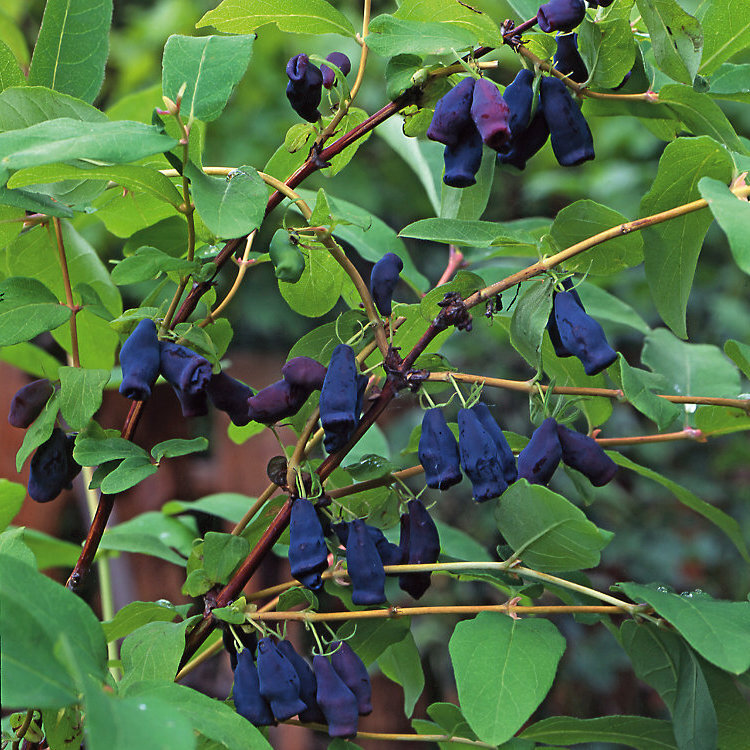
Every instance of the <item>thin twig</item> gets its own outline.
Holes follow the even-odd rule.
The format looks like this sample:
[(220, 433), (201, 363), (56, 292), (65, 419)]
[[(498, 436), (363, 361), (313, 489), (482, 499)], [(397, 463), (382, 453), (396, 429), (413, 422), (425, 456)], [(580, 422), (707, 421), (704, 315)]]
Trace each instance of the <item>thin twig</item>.
[(72, 362), (74, 367), (80, 367), (80, 362), (77, 329), (77, 314), (80, 308), (75, 305), (72, 294), (71, 282), (63, 239), (60, 219), (55, 217), (53, 220), (54, 231), (66, 301), (66, 305), (71, 310), (70, 323), (71, 349)]

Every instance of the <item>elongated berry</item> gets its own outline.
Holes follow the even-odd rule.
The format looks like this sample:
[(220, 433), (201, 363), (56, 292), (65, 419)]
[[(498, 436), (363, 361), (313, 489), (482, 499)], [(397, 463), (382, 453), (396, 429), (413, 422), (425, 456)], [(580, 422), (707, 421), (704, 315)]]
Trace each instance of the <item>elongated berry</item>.
[[(554, 312), (554, 302), (557, 292), (553, 293), (553, 308), (548, 319), (547, 328), (556, 356), (563, 358), (573, 356), (573, 354), (564, 347), (560, 338)], [(576, 304), (584, 311), (583, 305), (577, 292), (575, 289), (571, 278), (565, 278), (562, 283), (564, 290), (570, 293)]]
[(11, 426), (24, 429), (28, 428), (42, 412), (47, 402), (54, 392), (54, 388), (47, 378), (35, 380), (19, 389), (13, 397), (9, 410), (8, 421)]
[(287, 97), (292, 107), (299, 116), (310, 122), (316, 123), (321, 116), (317, 108), (321, 102), (323, 77), (320, 69), (311, 62), (306, 54), (300, 53), (289, 60), (286, 67), (286, 71), (289, 81), (286, 90)]
[(483, 78), (476, 81), (474, 89), (471, 110), (471, 116), (484, 143), (492, 149), (497, 150), (507, 142), (510, 136), (509, 116), (510, 112), (509, 108), (497, 86), (488, 79)]
[(359, 715), (369, 715), (372, 711), (372, 690), (369, 676), (366, 666), (346, 641), (334, 641), (329, 645), (335, 649), (331, 655), (331, 664), (336, 672), (345, 684), (353, 693), (357, 699)]
[(55, 426), (50, 437), (36, 449), (31, 461), (28, 488), (29, 496), (37, 502), (44, 503), (55, 499), (63, 489), (70, 489), (73, 478), (77, 475), (81, 467), (74, 461), (72, 454), (74, 438), (70, 438), (60, 429)]
[(277, 720), (283, 721), (305, 710), (306, 706), (300, 697), (300, 680), (293, 666), (268, 636), (258, 640), (258, 649), (257, 664), (260, 694), (269, 702), (274, 716)]
[(358, 702), (356, 697), (339, 676), (326, 656), (316, 654), (313, 658), (313, 669), (317, 683), (316, 699), (326, 719), (328, 726), (328, 734), (332, 737), (351, 737), (356, 734), (358, 723)]
[[(346, 54), (339, 52), (331, 52), (325, 59), (338, 67), (343, 75), (347, 76), (351, 69), (351, 62)], [(322, 85), (327, 89), (331, 89), (335, 81), (335, 70), (324, 64), (320, 67), (322, 75)]]
[(425, 479), (427, 486), (436, 489), (445, 490), (460, 482), (462, 478), (458, 444), (447, 424), (441, 409), (435, 408), (424, 411), (418, 453), (419, 460), (425, 471)]
[(556, 34), (556, 51), (553, 57), (553, 64), (556, 70), (579, 83), (585, 82), (589, 76), (586, 66), (578, 51), (577, 38), (577, 34)]
[(320, 574), (327, 566), (328, 549), (325, 543), (322, 526), (314, 506), (308, 499), (300, 498), (293, 503), (290, 520), (290, 535), (289, 558), (292, 576), (309, 588), (314, 590), (321, 589), (322, 581)]
[(473, 497), (479, 503), (500, 496), (507, 488), (500, 456), (494, 440), (481, 424), (477, 415), (471, 409), (461, 409), (458, 414), (459, 436), (459, 450), (462, 469), (471, 482)]
[[(378, 528), (368, 524), (365, 524), (367, 531), (371, 538), (382, 561), (383, 565), (393, 565), (403, 563), (403, 555), (400, 547), (388, 541), (382, 531)], [(342, 545), (346, 548), (351, 522), (341, 522), (331, 525), (334, 531), (338, 537)]]
[(305, 258), (297, 245), (291, 241), (289, 232), (282, 228), (275, 232), (269, 245), (269, 255), (273, 265), (276, 278), (287, 283), (297, 283), (301, 277), (305, 267)]
[[(420, 500), (412, 498), (407, 505), (407, 513), (402, 516), (402, 543), (407, 550), (404, 562), (408, 564), (431, 564), (437, 562), (440, 550), (440, 541), (438, 531), (433, 519)], [(431, 572), (416, 572), (399, 575), (399, 587), (416, 599), (420, 599), (429, 587), (431, 578)], [(403, 520), (405, 516), (408, 530), (404, 530)]]
[(549, 129), (541, 109), (537, 109), (527, 128), (512, 137), (504, 149), (498, 152), (496, 159), (499, 164), (509, 164), (521, 170), (525, 169), (528, 160), (538, 152), (545, 144), (549, 136)]
[(130, 399), (137, 400), (147, 400), (151, 394), (151, 389), (159, 373), (161, 352), (155, 324), (152, 319), (143, 319), (138, 324), (122, 346), (119, 357), (123, 377), (119, 390), (121, 394)]
[(518, 477), (525, 479), (532, 484), (546, 485), (550, 480), (561, 459), (562, 451), (558, 436), (556, 420), (547, 417), (533, 433), (528, 443), (518, 456)]
[(446, 185), (456, 188), (465, 188), (476, 184), (476, 175), (480, 168), (483, 150), (482, 138), (474, 123), (470, 122), (460, 133), (458, 143), (446, 146), (444, 153), (444, 160), (445, 168), (443, 181)]
[(329, 453), (334, 452), (348, 441), (357, 425), (359, 414), (357, 410), (358, 394), (358, 372), (353, 349), (348, 345), (340, 344), (333, 351), (321, 391), (319, 402), (321, 423), (325, 432), (324, 446)]
[(447, 146), (456, 146), (462, 138), (462, 134), (469, 125), (473, 124), (471, 118), (471, 109), (475, 79), (471, 77), (467, 77), (454, 87), (437, 102), (431, 122), (426, 134), (429, 139), (442, 143)]
[(537, 16), (539, 27), (543, 32), (548, 33), (552, 31), (571, 31), (581, 23), (585, 15), (585, 5), (583, 0), (551, 0), (539, 8)]
[(203, 415), (207, 413), (206, 389), (212, 375), (212, 368), (208, 360), (186, 347), (167, 341), (160, 341), (160, 372), (173, 388), (181, 404), (183, 415), (187, 417)]
[(375, 545), (367, 530), (365, 522), (359, 518), (351, 523), (348, 534), (346, 550), (347, 570), (352, 583), (352, 600), (355, 605), (370, 605), (382, 603), (386, 601), (384, 588), (385, 584), (385, 574), (382, 561)]
[[(237, 665), (237, 653), (235, 643), (235, 638), (229, 627), (222, 628), (222, 639), (225, 650), (229, 653), (231, 670), (234, 671)], [(254, 632), (247, 633), (241, 628), (235, 628), (235, 633), (246, 650), (249, 650), (250, 654), (254, 653), (257, 646), (257, 638)]]
[(238, 426), (243, 426), (249, 423), (251, 419), (248, 408), (248, 400), (255, 392), (248, 386), (233, 378), (224, 372), (219, 372), (211, 377), (206, 389), (207, 396), (216, 408), (227, 413), (234, 424)]
[(553, 302), (553, 311), (557, 328), (562, 346), (581, 361), (587, 375), (595, 375), (607, 368), (617, 359), (617, 352), (608, 343), (601, 325), (585, 312), (570, 292), (556, 293)]
[(304, 404), (309, 394), (306, 390), (292, 386), (285, 380), (281, 380), (262, 389), (248, 399), (248, 414), (252, 420), (265, 424), (273, 424), (296, 414)]
[(253, 724), (257, 726), (268, 726), (276, 723), (272, 710), (268, 702), (261, 694), (257, 669), (250, 650), (246, 648), (238, 654), (234, 675), (233, 699), (238, 713)]
[(584, 162), (595, 158), (593, 138), (587, 122), (580, 109), (571, 96), (566, 85), (556, 77), (546, 76), (540, 81), (540, 99), (541, 109), (550, 132), (552, 147), (559, 164), (567, 167), (580, 165)]
[(317, 690), (317, 681), (311, 667), (303, 657), (297, 653), (290, 641), (286, 640), (280, 640), (277, 645), (278, 650), (284, 655), (297, 673), (300, 683), (300, 698), (307, 708), (299, 713), (299, 720), (305, 722), (324, 722), (325, 718), (317, 702), (316, 694)]
[(403, 261), (396, 253), (388, 252), (373, 267), (370, 279), (370, 291), (374, 302), (381, 315), (390, 316), (392, 309), (392, 296), (398, 282), (400, 273), (403, 269)]
[(533, 104), (534, 94), (533, 88), (534, 74), (532, 70), (523, 68), (506, 88), (503, 94), (503, 98), (509, 109), (508, 122), (512, 138), (526, 129), (530, 122)]
[(309, 393), (322, 388), (325, 377), (327, 371), (326, 367), (317, 361), (307, 356), (300, 356), (291, 359), (285, 363), (281, 370), (284, 380), (288, 382), (291, 386), (301, 388)]
[(489, 409), (486, 404), (479, 402), (470, 409), (475, 413), (478, 418), (480, 423), (490, 436), (496, 445), (505, 480), (509, 485), (516, 480), (518, 475), (515, 457), (501, 429), (491, 414)]
[(565, 464), (585, 475), (594, 486), (602, 486), (608, 483), (613, 478), (617, 471), (617, 466), (605, 452), (596, 440), (587, 435), (572, 430), (562, 425), (558, 425), (557, 429), (562, 451), (562, 459)]

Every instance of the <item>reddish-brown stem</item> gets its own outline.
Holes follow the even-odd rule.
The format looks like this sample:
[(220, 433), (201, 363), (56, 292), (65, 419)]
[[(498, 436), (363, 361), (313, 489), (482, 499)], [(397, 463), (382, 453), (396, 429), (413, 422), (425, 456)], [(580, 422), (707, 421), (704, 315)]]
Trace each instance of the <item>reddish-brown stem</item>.
[(464, 265), (464, 255), (456, 246), (451, 244), (449, 247), (449, 257), (447, 265), (440, 278), (435, 285), (436, 287), (448, 282), (456, 272), (460, 268)]

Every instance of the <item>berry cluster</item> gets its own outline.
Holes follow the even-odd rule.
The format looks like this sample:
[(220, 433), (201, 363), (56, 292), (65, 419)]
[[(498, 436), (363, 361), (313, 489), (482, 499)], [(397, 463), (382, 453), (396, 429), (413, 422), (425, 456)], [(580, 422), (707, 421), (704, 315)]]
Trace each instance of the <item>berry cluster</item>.
[[(82, 468), (73, 458), (75, 436), (67, 434), (58, 427), (54, 427), (49, 438), (37, 448), (31, 460), (29, 480), (27, 488), (29, 496), (34, 500), (41, 503), (48, 502), (56, 498), (63, 489), (70, 489), (73, 481)], [(32, 382), (18, 390), (11, 401), (8, 417), (9, 425), (26, 430), (40, 415), (55, 389), (48, 379), (40, 379)]]
[(246, 638), (240, 635), (244, 647), (239, 654), (235, 654), (234, 643), (225, 635), (224, 642), (233, 662), (234, 676), (233, 699), (238, 713), (257, 726), (266, 726), (298, 715), (301, 721), (327, 723), (330, 737), (350, 737), (356, 734), (359, 716), (372, 712), (371, 687), (368, 672), (363, 662), (345, 641), (333, 641), (330, 645), (332, 652), (329, 656), (320, 654), (313, 657), (312, 668), (287, 639), (276, 641), (269, 637), (263, 637), (257, 643), (257, 657), (253, 659), (254, 643), (246, 643)]
[[(286, 90), (287, 97), (292, 107), (299, 116), (311, 123), (317, 122), (321, 117), (318, 107), (320, 103), (322, 94), (322, 88), (330, 89), (334, 85), (336, 74), (332, 68), (325, 64), (320, 68), (311, 62), (306, 54), (300, 53), (289, 60), (286, 67), (286, 72), (289, 79)], [(350, 72), (351, 66), (349, 59), (344, 53), (334, 52), (327, 56), (326, 60), (333, 66), (337, 67), (345, 77)]]

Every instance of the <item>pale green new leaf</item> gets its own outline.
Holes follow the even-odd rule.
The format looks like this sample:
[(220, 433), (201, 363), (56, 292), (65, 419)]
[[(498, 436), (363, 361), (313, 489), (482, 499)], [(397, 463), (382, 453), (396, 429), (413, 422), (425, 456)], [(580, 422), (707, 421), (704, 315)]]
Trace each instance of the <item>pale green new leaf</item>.
[(57, 328), (69, 319), (71, 312), (69, 308), (59, 303), (54, 294), (43, 284), (35, 279), (16, 276), (0, 282), (0, 346), (10, 345), (29, 340), (41, 333)]
[(491, 46), (501, 46), (502, 40), (499, 28), (492, 18), (474, 7), (469, 7), (453, 0), (404, 0), (393, 15), (397, 18), (413, 21), (425, 21), (441, 23), (450, 23), (464, 28), (474, 34), (479, 44)]
[(21, 86), (25, 85), (26, 80), (20, 67), (13, 53), (5, 43), (0, 40), (0, 91), (10, 87)]
[(701, 194), (708, 203), (709, 207), (715, 218), (727, 236), (732, 254), (737, 264), (746, 274), (750, 274), (750, 203), (739, 198), (730, 191), (726, 184), (706, 177), (700, 180), (698, 186)]
[(448, 53), (452, 50), (460, 51), (473, 46), (477, 40), (475, 33), (461, 26), (448, 23), (422, 22), (406, 20), (384, 13), (372, 20), (366, 40), (369, 48), (375, 53), (384, 57), (392, 57), (398, 54), (409, 54), (422, 55)]
[(102, 369), (90, 369), (66, 366), (60, 368), (59, 375), (61, 384), (60, 395), (60, 407), (64, 420), (75, 430), (83, 430), (101, 405), (104, 389), (110, 378), (110, 371)]

